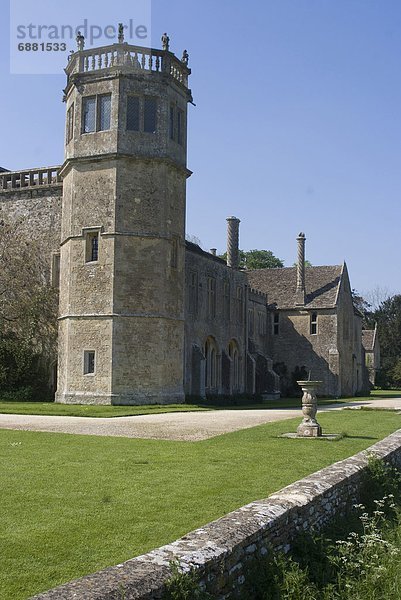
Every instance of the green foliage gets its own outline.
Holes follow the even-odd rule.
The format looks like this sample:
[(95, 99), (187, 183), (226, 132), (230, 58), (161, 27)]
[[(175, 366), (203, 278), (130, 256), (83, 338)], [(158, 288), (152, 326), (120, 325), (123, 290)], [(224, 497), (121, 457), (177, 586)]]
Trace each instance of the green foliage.
[(289, 373), (286, 365), (283, 361), (278, 363), (274, 363), (273, 368), (274, 370), (280, 378), (280, 385), (283, 396), (292, 398), (295, 397), (301, 397), (302, 394), (300, 386), (296, 383), (299, 381), (308, 379), (309, 373), (307, 369), (304, 365), (300, 366), (297, 365), (294, 370)]
[[(284, 262), (275, 256), (271, 251), (254, 249), (247, 251), (240, 250), (240, 268), (251, 270), (267, 268), (279, 268), (284, 267)], [(223, 260), (227, 260), (227, 253), (220, 255)]]
[[(304, 262), (304, 266), (307, 267), (311, 267), (313, 266), (311, 262), (310, 261), (306, 259)], [(293, 267), (297, 267), (298, 265), (298, 264), (296, 261), (294, 264), (293, 262)]]
[(0, 397), (4, 400), (14, 399), (21, 402), (26, 401), (30, 401), (48, 396), (48, 373), (47, 366), (43, 360), (41, 354), (34, 351), (32, 344), (17, 336), (14, 332), (9, 331), (0, 335)]
[(184, 572), (181, 568), (178, 561), (171, 561), (170, 566), (172, 574), (166, 583), (166, 590), (162, 596), (163, 600), (212, 600), (212, 596), (206, 592), (201, 588), (199, 575), (194, 568)]
[(401, 357), (399, 357), (396, 361), (390, 372), (391, 377), (394, 384), (398, 386), (401, 386)]
[(372, 313), (372, 319), (377, 323), (381, 352), (381, 365), (382, 369), (380, 384), (388, 386), (395, 386), (400, 385), (401, 353), (401, 295), (395, 295), (382, 302), (378, 309)]
[[(299, 408), (301, 403), (300, 396), (296, 398), (281, 398), (277, 400), (269, 400), (262, 403), (258, 396), (247, 399), (237, 399), (237, 403), (233, 404), (226, 396), (227, 404), (224, 400), (218, 404), (206, 401), (197, 397), (188, 397), (186, 404), (166, 405), (140, 405), (136, 406), (120, 405), (109, 406), (105, 405), (77, 405), (57, 404), (52, 400), (46, 401), (36, 394), (34, 402), (30, 401), (34, 390), (28, 387), (16, 391), (0, 392), (0, 414), (49, 415), (72, 416), (102, 418), (110, 418), (122, 416), (132, 416), (179, 412), (190, 412), (207, 411), (223, 409), (227, 410), (254, 409), (263, 410), (290, 408)], [(318, 404), (341, 404), (341, 400), (325, 399), (318, 399)]]
[(50, 257), (42, 249), (39, 242), (29, 238), (30, 224), (24, 218), (20, 222), (10, 223), (0, 222), (0, 393), (31, 387), (33, 395), (41, 395), (47, 391), (49, 386), (49, 369), (56, 355), (57, 317), (57, 290), (51, 287), (49, 281)]
[[(399, 567), (401, 548), (401, 477), (398, 470), (372, 456), (369, 461), (364, 488), (364, 493), (370, 508), (362, 504), (355, 506), (346, 519), (339, 519), (319, 535), (303, 533), (292, 545), (291, 553), (287, 556), (270, 552), (266, 558), (260, 558), (252, 563), (247, 573), (243, 592), (240, 598), (259, 600), (363, 600), (399, 600), (401, 588), (401, 573)], [(390, 488), (394, 493), (388, 492)]]
[(199, 442), (181, 442), (0, 430), (1, 469), (0, 474), (0, 504), (2, 508), (0, 597), (21, 600), (69, 580), (124, 561), (167, 543), (258, 498), (262, 498), (307, 475), (364, 449), (400, 427), (401, 416), (388, 412), (381, 413), (352, 411), (319, 414), (319, 421), (326, 432), (343, 431), (348, 435), (336, 443), (314, 443), (309, 440), (292, 441), (279, 435), (296, 430), (300, 417), (219, 436)]

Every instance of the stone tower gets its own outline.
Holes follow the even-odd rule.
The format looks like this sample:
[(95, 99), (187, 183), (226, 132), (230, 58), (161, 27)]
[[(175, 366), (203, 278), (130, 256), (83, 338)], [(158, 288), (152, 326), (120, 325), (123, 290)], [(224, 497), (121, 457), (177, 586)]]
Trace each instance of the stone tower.
[(119, 43), (85, 51), (83, 37), (78, 35), (78, 50), (69, 58), (65, 96), (67, 111), (65, 161), (62, 168), (63, 197), (60, 269), (59, 363), (57, 401), (62, 403), (119, 404), (168, 403), (183, 402), (184, 301), (184, 275), (186, 180), (190, 173), (186, 168), (187, 126), (187, 104), (193, 100), (188, 85), (189, 68), (187, 52), (180, 61), (168, 50), (168, 43), (160, 50), (127, 45), (120, 34)]

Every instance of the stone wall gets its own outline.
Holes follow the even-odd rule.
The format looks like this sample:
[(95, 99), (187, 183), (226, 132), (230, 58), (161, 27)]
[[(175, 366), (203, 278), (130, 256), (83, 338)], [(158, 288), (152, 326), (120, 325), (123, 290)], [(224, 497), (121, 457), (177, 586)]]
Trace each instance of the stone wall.
[[(284, 488), (267, 499), (253, 502), (197, 530), (170, 544), (116, 566), (69, 583), (42, 594), (35, 596), (35, 600), (69, 600), (74, 597), (83, 600), (149, 600), (162, 598), (164, 584), (170, 573), (170, 561), (178, 559), (184, 571), (192, 567), (198, 570), (204, 587), (218, 600), (230, 598), (233, 591), (244, 583), (246, 575), (244, 566), (249, 559), (258, 553), (264, 555), (272, 548), (278, 551), (288, 551), (295, 536), (305, 530), (319, 530), (330, 522), (333, 518), (342, 514), (358, 500), (358, 493), (364, 471), (368, 463), (368, 452), (362, 452), (354, 456), (336, 463)], [(370, 448), (369, 452), (401, 469), (401, 429)]]
[[(23, 188), (10, 186), (7, 190), (0, 186), (0, 219), (9, 224), (18, 224), (19, 230), (29, 239), (35, 239), (42, 245), (44, 253), (48, 253), (49, 261), (49, 272), (51, 264), (51, 255), (53, 251), (58, 251), (60, 244), (61, 218), (62, 182), (54, 182), (47, 184), (46, 182), (42, 185), (27, 186)], [(11, 177), (15, 173), (11, 173), (7, 175)]]
[[(282, 363), (288, 368), (282, 382), (283, 387), (282, 392), (285, 396), (292, 391), (285, 388), (292, 385), (291, 377), (297, 367), (301, 369), (303, 367), (307, 373), (311, 372), (312, 379), (324, 382), (318, 391), (322, 395), (338, 396), (338, 379), (335, 367), (330, 363), (331, 353), (338, 351), (336, 346), (338, 321), (337, 310), (333, 309), (306, 310), (302, 309), (284, 310), (279, 311), (278, 335), (271, 335), (271, 352), (274, 357), (274, 363)], [(312, 335), (310, 329), (311, 312), (317, 313), (318, 334)], [(274, 332), (273, 325), (274, 313), (270, 313), (271, 328)]]

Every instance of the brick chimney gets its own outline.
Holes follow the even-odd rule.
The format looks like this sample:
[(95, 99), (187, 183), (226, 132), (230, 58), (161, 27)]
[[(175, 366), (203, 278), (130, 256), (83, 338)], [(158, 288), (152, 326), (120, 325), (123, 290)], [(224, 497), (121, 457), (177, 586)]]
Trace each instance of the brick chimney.
[(305, 235), (302, 231), (297, 238), (298, 249), (297, 270), (297, 284), (295, 296), (295, 304), (298, 306), (305, 306), (305, 243), (306, 239)]
[(227, 232), (227, 265), (234, 269), (239, 269), (239, 228), (240, 220), (233, 216), (227, 218), (228, 227)]

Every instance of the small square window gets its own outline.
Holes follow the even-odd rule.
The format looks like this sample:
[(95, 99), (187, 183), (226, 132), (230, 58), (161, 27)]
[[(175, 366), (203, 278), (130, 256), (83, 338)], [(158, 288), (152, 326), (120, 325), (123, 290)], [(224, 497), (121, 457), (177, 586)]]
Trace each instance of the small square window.
[(84, 351), (84, 375), (88, 375), (96, 373), (95, 372), (95, 351), (90, 350), (92, 351)]

